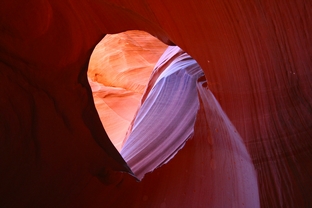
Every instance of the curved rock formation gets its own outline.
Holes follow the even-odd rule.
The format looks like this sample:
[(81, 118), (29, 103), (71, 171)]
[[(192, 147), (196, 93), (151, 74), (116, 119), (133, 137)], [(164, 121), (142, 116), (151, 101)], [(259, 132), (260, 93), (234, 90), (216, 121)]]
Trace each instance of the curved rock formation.
[(155, 70), (161, 72), (158, 77), (152, 76), (156, 80), (151, 90), (145, 93), (145, 97), (133, 123), (129, 135), (122, 149), (121, 154), (134, 173), (139, 179), (143, 178), (144, 174), (153, 170), (170, 160), (184, 145), (185, 141), (193, 135), (194, 131), (194, 126), (196, 114), (199, 108), (199, 103), (196, 88), (196, 82), (199, 77), (203, 76), (203, 72), (195, 61), (190, 56), (183, 52), (177, 47), (169, 47), (165, 52), (156, 65)]
[[(0, 108), (0, 167), (0, 207), (7, 207), (171, 207), (230, 206), (242, 207), (256, 204), (263, 207), (312, 207), (312, 178), (312, 92), (311, 1), (301, 0), (202, 1), (198, 0), (188, 1), (116, 0), (87, 1), (51, 0), (10, 1), (3, 0), (0, 7)], [(194, 58), (203, 70), (208, 82), (199, 86), (200, 110), (195, 123), (194, 135), (170, 162), (146, 176), (140, 183), (135, 182), (135, 178), (124, 172), (133, 173), (107, 137), (96, 111), (87, 77), (87, 67), (92, 50), (105, 34), (119, 32), (131, 29), (144, 30), (168, 44), (176, 44)], [(246, 163), (238, 163), (240, 155), (222, 154), (220, 148), (229, 144), (233, 153), (245, 145), (257, 173), (258, 197), (251, 195), (257, 193), (254, 187), (250, 192), (231, 178), (223, 180), (227, 170), (225, 166), (232, 165), (236, 178), (250, 180), (253, 172)], [(212, 154), (225, 163), (218, 164), (206, 157), (209, 146), (217, 152)], [(221, 192), (227, 184), (233, 192)], [(217, 142), (206, 138), (221, 138)], [(238, 142), (239, 134), (244, 143)], [(210, 115), (217, 120), (211, 122)], [(215, 184), (209, 177), (217, 179)]]

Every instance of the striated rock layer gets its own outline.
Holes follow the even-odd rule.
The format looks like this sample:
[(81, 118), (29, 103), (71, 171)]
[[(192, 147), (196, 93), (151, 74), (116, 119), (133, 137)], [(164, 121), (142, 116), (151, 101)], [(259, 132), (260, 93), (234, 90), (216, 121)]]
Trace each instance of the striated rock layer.
[[(196, 88), (196, 80), (204, 74), (196, 62), (188, 54), (184, 53), (177, 47), (170, 47), (165, 52), (156, 65), (155, 71), (161, 72), (158, 77), (152, 76), (156, 80), (151, 90), (146, 92), (145, 97), (133, 123), (129, 135), (122, 149), (121, 154), (134, 173), (139, 179), (143, 178), (144, 174), (153, 170), (157, 167), (165, 163), (173, 157), (179, 149), (183, 147), (186, 140), (192, 136), (194, 132), (194, 127), (195, 117), (199, 107), (199, 103)], [(178, 52), (181, 55), (177, 56)]]
[[(3, 0), (0, 7), (0, 152), (0, 207), (202, 207), (210, 206), (237, 207), (312, 207), (312, 177), (312, 49), (311, 45), (312, 21), (312, 1), (300, 0), (201, 1), (197, 0), (190, 1), (114, 0), (88, 1), (48, 0), (12, 1)], [(175, 44), (194, 58), (204, 71), (208, 84), (197, 83), (200, 106), (195, 122), (194, 135), (169, 163), (145, 175), (141, 183), (135, 182), (132, 171), (107, 137), (96, 111), (87, 77), (87, 67), (92, 50), (105, 34), (122, 32), (131, 29), (144, 30), (168, 44)], [(256, 170), (258, 193), (256, 184), (250, 189), (255, 179), (252, 164)], [(151, 79), (148, 89), (155, 84), (156, 79)], [(249, 161), (244, 145), (250, 155), (252, 166)]]
[(91, 56), (88, 71), (89, 82), (91, 87), (95, 105), (100, 117), (102, 123), (110, 139), (116, 148), (120, 150), (130, 124), (134, 117), (154, 66), (161, 55), (168, 46), (144, 31), (128, 31), (113, 35), (106, 35), (95, 48)]

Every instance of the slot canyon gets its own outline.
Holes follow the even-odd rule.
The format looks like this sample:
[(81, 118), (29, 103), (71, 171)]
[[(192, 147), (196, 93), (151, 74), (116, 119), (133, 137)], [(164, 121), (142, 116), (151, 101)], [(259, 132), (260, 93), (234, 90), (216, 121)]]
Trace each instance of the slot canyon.
[(0, 162), (0, 207), (79, 207), (83, 208), (114, 207), (247, 207), (312, 207), (312, 2), (308, 0), (246, 0), (190, 1), (114, 0), (93, 0), (89, 1), (57, 0), (3, 0), (0, 4)]

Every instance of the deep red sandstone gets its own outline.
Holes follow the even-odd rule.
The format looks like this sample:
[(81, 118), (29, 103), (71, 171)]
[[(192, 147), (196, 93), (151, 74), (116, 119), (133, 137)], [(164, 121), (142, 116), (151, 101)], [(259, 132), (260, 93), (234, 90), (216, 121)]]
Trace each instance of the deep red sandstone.
[[(1, 27), (0, 44), (0, 85), (1, 129), (0, 160), (1, 168), (0, 205), (4, 207), (119, 207), (126, 206), (139, 207), (145, 204), (157, 207), (163, 206), (202, 205), (200, 200), (205, 199), (208, 187), (201, 187), (201, 181), (210, 176), (194, 177), (199, 169), (209, 165), (199, 152), (207, 150), (195, 136), (170, 163), (148, 175), (141, 183), (136, 183), (132, 177), (115, 171), (130, 171), (125, 163), (106, 136), (95, 109), (86, 74), (88, 62), (93, 48), (105, 33), (115, 33), (131, 29), (145, 30), (167, 43), (174, 43), (190, 54), (202, 67), (208, 82), (208, 87), (241, 136), (248, 150), (258, 175), (260, 203), (262, 207), (311, 207), (312, 167), (311, 140), (312, 136), (312, 86), (311, 1), (280, 0), (246, 1), (142, 1), (57, 1), (34, 0), (25, 2), (5, 0), (0, 7), (0, 23)], [(191, 171), (190, 179), (182, 171)], [(202, 120), (198, 120), (200, 126), (206, 123)], [(179, 189), (178, 196), (171, 193)], [(206, 109), (203, 103), (200, 109)]]

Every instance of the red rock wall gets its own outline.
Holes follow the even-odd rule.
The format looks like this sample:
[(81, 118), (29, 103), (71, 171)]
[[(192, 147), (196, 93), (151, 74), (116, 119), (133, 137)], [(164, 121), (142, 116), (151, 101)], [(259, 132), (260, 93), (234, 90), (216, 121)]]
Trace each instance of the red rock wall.
[[(135, 1), (50, 1), (46, 0), (12, 1), (4, 0), (0, 7), (0, 69), (0, 107), (1, 111), (0, 118), (0, 161), (1, 167), (0, 206), (8, 207), (140, 207), (144, 205), (158, 207), (205, 206), (216, 199), (210, 187), (200, 185), (211, 175), (199, 175), (209, 162), (200, 154), (207, 150), (200, 140), (191, 140), (168, 164), (146, 176), (145, 182), (136, 183), (132, 177), (117, 171), (131, 172), (107, 137), (96, 112), (86, 74), (91, 51), (104, 35), (132, 29), (145, 30), (167, 43), (175, 43), (193, 57), (202, 68), (208, 81), (207, 90), (202, 90), (203, 97), (213, 94), (223, 111), (241, 136), (254, 164), (258, 177), (260, 205), (264, 207), (311, 207), (312, 167), (311, 141), (312, 129), (311, 89), (312, 58), (311, 36), (312, 28), (311, 1), (280, 0), (244, 1), (168, 1), (164, 2), (143, 0)], [(208, 125), (202, 116), (195, 126)], [(206, 104), (202, 101), (200, 115), (204, 115)], [(195, 133), (205, 137), (206, 132), (195, 129)], [(225, 206), (231, 206), (233, 201), (228, 201)]]

